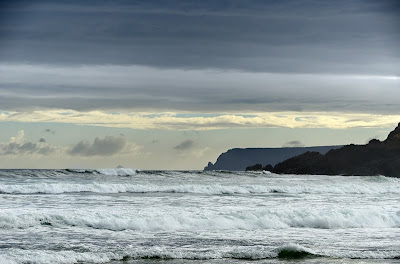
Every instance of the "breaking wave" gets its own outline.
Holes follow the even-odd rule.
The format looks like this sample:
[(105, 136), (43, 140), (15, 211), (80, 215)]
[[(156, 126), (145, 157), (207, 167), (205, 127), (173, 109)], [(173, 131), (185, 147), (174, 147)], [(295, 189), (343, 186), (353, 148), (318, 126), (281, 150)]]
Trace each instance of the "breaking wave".
[(131, 176), (136, 174), (138, 170), (129, 168), (109, 168), (107, 169), (66, 169), (66, 171), (73, 173), (84, 173), (99, 174), (109, 176)]
[(290, 245), (284, 246), (278, 249), (277, 257), (281, 259), (300, 259), (320, 256), (320, 255), (305, 247), (296, 244), (292, 244)]
[(45, 250), (11, 249), (5, 252), (0, 253), (0, 263), (17, 264), (27, 263), (44, 264), (61, 264), (84, 263), (107, 263), (115, 261), (125, 261), (145, 259), (166, 260), (201, 260), (224, 259), (253, 260), (273, 259), (292, 260), (310, 258), (321, 258), (322, 263), (331, 258), (373, 259), (395, 259), (399, 257), (390, 251), (333, 253), (328, 255), (325, 255), (298, 244), (290, 244), (275, 248), (260, 246), (228, 248), (218, 251), (211, 249), (207, 250), (181, 249), (164, 247), (148, 248), (135, 248), (115, 251), (103, 252), (79, 252), (68, 250), (57, 251)]
[(388, 212), (371, 208), (371, 210), (337, 210), (331, 211), (311, 210), (288, 210), (284, 211), (262, 210), (254, 212), (250, 211), (236, 211), (223, 214), (198, 214), (179, 210), (171, 213), (154, 213), (147, 215), (142, 215), (138, 213), (127, 214), (123, 211), (111, 213), (102, 211), (72, 212), (46, 212), (24, 213), (12, 211), (0, 212), (0, 228), (17, 228), (21, 229), (40, 226), (52, 226), (56, 227), (71, 226), (118, 231), (127, 230), (156, 231), (183, 231), (204, 230), (249, 230), (272, 229), (299, 228), (332, 229), (361, 228), (400, 228), (400, 211), (394, 212)]
[(104, 181), (100, 182), (93, 181), (88, 183), (60, 182), (44, 182), (24, 184), (6, 184), (0, 185), (0, 193), (7, 194), (50, 194), (73, 193), (86, 192), (110, 194), (115, 193), (188, 193), (210, 195), (258, 194), (279, 193), (286, 194), (375, 194), (400, 194), (400, 189), (398, 184), (378, 184), (374, 183), (366, 184), (328, 185), (318, 185), (304, 184), (277, 186), (272, 185), (268, 186), (262, 185), (247, 185), (199, 184), (182, 184), (170, 185), (154, 184), (116, 183), (108, 182)]
[(36, 178), (56, 178), (68, 176), (73, 176), (85, 174), (92, 175), (118, 176), (132, 176), (137, 174), (140, 170), (129, 168), (111, 168), (107, 169), (54, 169), (56, 170), (50, 169), (0, 169), (0, 177), (17, 178), (25, 178), (29, 177)]

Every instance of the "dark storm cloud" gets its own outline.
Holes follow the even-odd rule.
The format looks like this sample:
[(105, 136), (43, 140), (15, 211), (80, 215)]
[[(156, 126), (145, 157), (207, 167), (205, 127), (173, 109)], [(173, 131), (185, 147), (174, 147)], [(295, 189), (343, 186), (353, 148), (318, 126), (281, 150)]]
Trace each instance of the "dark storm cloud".
[(371, 1), (363, 0), (315, 1), (309, 0), (287, 1), (236, 0), (224, 1), (213, 0), (197, 1), (40, 1), (3, 1), (0, 7), (0, 104), (3, 110), (27, 111), (39, 108), (59, 108), (83, 111), (89, 110), (182, 111), (220, 112), (227, 111), (343, 111), (399, 113), (400, 107), (396, 99), (400, 97), (399, 80), (350, 78), (351, 75), (400, 76), (400, 55), (398, 45), (400, 41), (400, 1)]
[(71, 155), (84, 156), (110, 156), (122, 152), (127, 144), (126, 138), (120, 137), (107, 136), (104, 138), (95, 138), (93, 142), (81, 141), (75, 145), (70, 148), (67, 153)]
[(174, 147), (175, 150), (186, 150), (191, 149), (194, 145), (194, 141), (192, 140), (186, 140), (182, 142)]
[(302, 147), (306, 146), (300, 141), (297, 140), (293, 141), (287, 142), (282, 145), (282, 147), (286, 148), (297, 147)]
[(293, 1), (241, 1), (237, 0), (225, 1), (194, 1), (25, 1), (1, 6), (2, 25), (0, 29), (0, 57), (2, 61), (17, 62), (72, 64), (130, 64), (189, 69), (198, 68), (225, 68), (252, 71), (283, 72), (338, 72), (398, 74), (399, 53), (398, 44), (400, 39), (399, 24), (400, 5), (398, 1), (313, 1), (309, 0)]

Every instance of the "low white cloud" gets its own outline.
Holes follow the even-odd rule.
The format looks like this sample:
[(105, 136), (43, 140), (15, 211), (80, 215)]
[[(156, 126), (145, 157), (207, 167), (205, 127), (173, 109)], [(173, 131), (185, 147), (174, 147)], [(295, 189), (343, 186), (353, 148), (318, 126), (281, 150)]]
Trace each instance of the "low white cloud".
[(20, 130), (15, 137), (11, 137), (9, 141), (5, 143), (0, 143), (0, 155), (20, 156), (21, 155), (49, 155), (54, 153), (60, 151), (60, 148), (55, 147), (48, 144), (44, 138), (42, 138), (37, 142), (32, 142), (28, 141), (25, 137), (24, 130)]
[(121, 136), (117, 137), (112, 136), (108, 136), (101, 138), (96, 137), (92, 142), (86, 141), (82, 141), (70, 146), (58, 146), (49, 144), (44, 138), (40, 138), (37, 142), (33, 142), (26, 139), (24, 130), (21, 130), (7, 142), (0, 143), (0, 155), (5, 156), (35, 156), (35, 157), (52, 155), (53, 156), (57, 155), (62, 156), (68, 155), (69, 156), (94, 157), (120, 155), (136, 155), (141, 151), (142, 147), (133, 142), (129, 142), (126, 138)]
[(157, 113), (131, 113), (127, 112), (113, 113), (98, 111), (81, 112), (72, 110), (66, 110), (46, 110), (27, 112), (9, 112), (0, 114), (0, 121), (24, 122), (29, 123), (35, 122), (48, 123), (64, 123), (94, 126), (140, 129), (183, 130), (203, 130), (237, 128), (254, 128), (277, 127), (302, 128), (321, 128), (342, 129), (358, 127), (394, 127), (400, 120), (400, 115), (387, 115), (360, 113), (324, 112), (279, 112), (238, 114), (230, 113), (222, 113), (217, 115), (203, 114), (199, 114), (193, 115), (185, 113), (186, 115), (171, 112)]

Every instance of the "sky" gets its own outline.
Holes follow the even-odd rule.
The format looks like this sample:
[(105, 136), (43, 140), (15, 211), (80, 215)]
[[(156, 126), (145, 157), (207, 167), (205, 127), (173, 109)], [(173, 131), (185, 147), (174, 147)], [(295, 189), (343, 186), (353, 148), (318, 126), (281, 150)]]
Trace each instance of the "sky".
[(164, 1), (159, 0), (133, 1), (39, 1), (1, 1), (0, 10), (0, 168), (98, 168), (122, 166), (143, 169), (201, 169), (230, 148), (317, 146), (321, 145), (364, 144), (374, 137), (383, 141), (400, 120), (400, 2), (395, 0), (370, 1), (364, 0), (313, 1), (242, 0)]

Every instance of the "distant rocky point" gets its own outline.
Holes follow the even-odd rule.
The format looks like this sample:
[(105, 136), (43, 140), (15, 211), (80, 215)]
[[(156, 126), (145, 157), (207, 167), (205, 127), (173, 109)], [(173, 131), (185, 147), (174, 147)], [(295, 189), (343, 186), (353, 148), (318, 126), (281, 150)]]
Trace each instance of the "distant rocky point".
[[(271, 167), (278, 163), (283, 161), (289, 158), (302, 154), (308, 151), (316, 152), (324, 154), (330, 150), (342, 147), (343, 146), (319, 146), (317, 147), (309, 147), (265, 148), (245, 148), (241, 149), (239, 148), (231, 149), (224, 153), (222, 153), (214, 164), (210, 162), (208, 164), (204, 169), (205, 171), (218, 170), (241, 171), (245, 171), (248, 166), (256, 164), (271, 164)], [(264, 167), (263, 165), (260, 166)]]
[(388, 135), (387, 139), (382, 142), (376, 139), (372, 139), (367, 145), (356, 145), (352, 144), (336, 149), (331, 150), (324, 155), (314, 152), (307, 152), (297, 156), (288, 159), (275, 165), (273, 171), (274, 173), (287, 174), (311, 174), (334, 175), (354, 175), (358, 176), (371, 175), (382, 175), (392, 177), (400, 177), (400, 124)]

